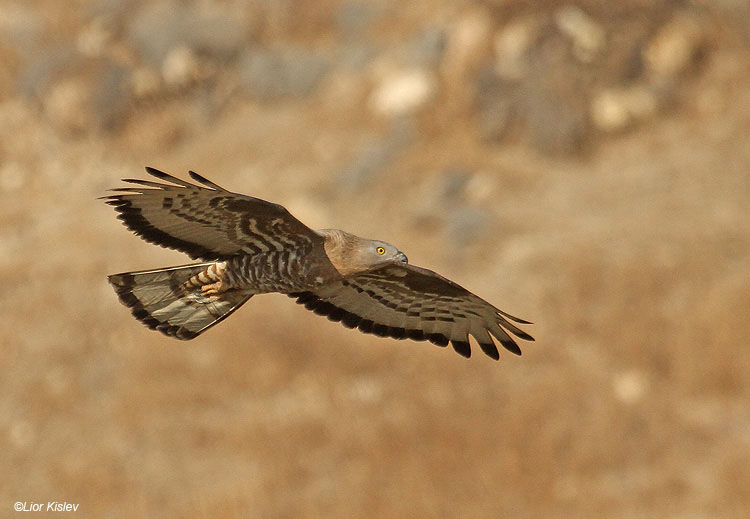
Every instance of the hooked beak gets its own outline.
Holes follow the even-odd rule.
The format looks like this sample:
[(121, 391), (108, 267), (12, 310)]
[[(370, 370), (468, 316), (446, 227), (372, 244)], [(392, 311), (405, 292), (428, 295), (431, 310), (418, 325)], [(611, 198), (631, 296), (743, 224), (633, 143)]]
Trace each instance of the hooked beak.
[(395, 257), (396, 260), (404, 263), (408, 263), (408, 259), (406, 255), (403, 252), (399, 251), (397, 255)]

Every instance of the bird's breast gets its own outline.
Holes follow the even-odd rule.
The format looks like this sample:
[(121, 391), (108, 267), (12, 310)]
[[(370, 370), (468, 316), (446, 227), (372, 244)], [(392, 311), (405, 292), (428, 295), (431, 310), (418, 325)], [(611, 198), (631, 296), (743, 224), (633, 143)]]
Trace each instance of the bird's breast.
[(240, 289), (249, 289), (259, 293), (279, 292), (284, 293), (303, 291), (317, 288), (329, 282), (331, 277), (330, 272), (325, 263), (321, 263), (315, 255), (305, 254), (293, 250), (288, 251), (270, 251), (258, 254), (245, 256), (239, 256), (228, 261), (228, 271), (233, 281), (233, 285)]

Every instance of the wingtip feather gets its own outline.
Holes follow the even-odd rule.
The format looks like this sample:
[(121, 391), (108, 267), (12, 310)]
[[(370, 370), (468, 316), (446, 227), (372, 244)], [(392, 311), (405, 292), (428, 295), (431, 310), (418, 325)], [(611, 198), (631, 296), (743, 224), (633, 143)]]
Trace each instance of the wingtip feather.
[(164, 172), (155, 168), (146, 165), (145, 169), (147, 173), (158, 178), (163, 179), (167, 179), (171, 177), (171, 176)]
[(450, 342), (454, 350), (457, 353), (467, 359), (471, 357), (471, 350), (470, 345), (468, 341), (452, 340)]
[(533, 325), (533, 322), (522, 319), (507, 313), (501, 310), (497, 309), (496, 308), (497, 313), (519, 324)]
[(518, 356), (522, 356), (522, 351), (516, 342), (512, 339), (508, 337), (508, 340), (501, 340), (501, 344), (506, 350)]
[(199, 174), (191, 170), (190, 169), (189, 175), (192, 179), (206, 186), (219, 191), (225, 191), (227, 190), (211, 181)]
[[(162, 180), (170, 182), (179, 186), (194, 190), (198, 189), (198, 187), (190, 183), (152, 167), (146, 166), (145, 168), (148, 173), (153, 176)], [(144, 181), (136, 181), (136, 183), (147, 185), (149, 181)]]
[(493, 342), (486, 343), (482, 342), (478, 342), (479, 346), (486, 355), (494, 360), (498, 361), (500, 357), (499, 351)]

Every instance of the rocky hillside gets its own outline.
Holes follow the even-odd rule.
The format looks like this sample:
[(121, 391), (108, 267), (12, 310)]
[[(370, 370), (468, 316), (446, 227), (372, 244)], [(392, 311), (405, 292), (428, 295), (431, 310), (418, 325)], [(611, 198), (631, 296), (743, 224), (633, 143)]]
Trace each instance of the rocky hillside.
[[(750, 24), (746, 2), (444, 1), (413, 2), (188, 0), (116, 1), (4, 0), (0, 13), (0, 266), (2, 317), (0, 403), (0, 491), (2, 511), (18, 501), (79, 503), (81, 517), (742, 517), (750, 506), (750, 358), (747, 349), (750, 302)], [(186, 344), (149, 331), (133, 320), (106, 282), (106, 274), (187, 263), (188, 257), (144, 243), (124, 229), (100, 198), (123, 177), (144, 177), (146, 165), (184, 176), (190, 168), (231, 189), (280, 203), (313, 228), (335, 227), (395, 243), (414, 264), (437, 270), (505, 310), (535, 322), (521, 358), (502, 352), (499, 363), (477, 354), (469, 360), (429, 344), (369, 337), (328, 322), (279, 295), (258, 296), (215, 329)]]

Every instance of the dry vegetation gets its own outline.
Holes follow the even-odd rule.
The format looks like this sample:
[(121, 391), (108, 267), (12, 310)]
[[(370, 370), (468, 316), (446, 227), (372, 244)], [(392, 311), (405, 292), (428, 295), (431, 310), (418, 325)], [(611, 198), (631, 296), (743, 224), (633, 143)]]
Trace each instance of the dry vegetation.
[[(146, 2), (6, 0), (0, 10), (0, 267), (2, 314), (0, 405), (0, 516), (10, 517), (14, 501), (80, 503), (79, 517), (687, 517), (744, 518), (750, 509), (750, 212), (750, 40), (748, 7), (743, 2), (463, 2), (260, 2), (224, 1)], [(145, 164), (182, 175), (191, 168), (232, 189), (282, 203), (312, 227), (337, 227), (395, 243), (417, 264), (437, 270), (510, 312), (532, 320), (535, 338), (520, 359), (505, 353), (497, 364), (479, 354), (468, 360), (434, 346), (364, 336), (313, 315), (283, 296), (259, 296), (221, 325), (190, 343), (174, 341), (141, 327), (116, 300), (105, 274), (188, 262), (184, 256), (148, 245), (128, 233), (98, 197), (124, 177), (141, 176)]]

